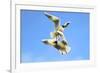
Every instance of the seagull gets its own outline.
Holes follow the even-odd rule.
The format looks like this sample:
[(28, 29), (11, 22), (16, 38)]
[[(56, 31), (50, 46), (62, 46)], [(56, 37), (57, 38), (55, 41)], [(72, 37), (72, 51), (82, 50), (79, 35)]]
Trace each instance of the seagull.
[(56, 39), (46, 39), (42, 40), (42, 42), (48, 45), (52, 46), (57, 49), (60, 53), (60, 54), (65, 55), (63, 54), (68, 54), (69, 53), (71, 49), (66, 42), (62, 40), (63, 41), (56, 41)]
[[(57, 38), (57, 37), (61, 36), (63, 40), (66, 40), (63, 33), (65, 28), (71, 23), (65, 22), (65, 24), (64, 25), (60, 25), (60, 19), (57, 17), (46, 12), (44, 12), (44, 15), (50, 19), (54, 24), (55, 25), (55, 29), (53, 33), (52, 31), (50, 34), (52, 39), (53, 38)], [(59, 35), (60, 36), (58, 36), (58, 35)]]
[(54, 47), (55, 48), (63, 55), (69, 53), (71, 49), (69, 45), (68, 44), (67, 40), (65, 38), (64, 33), (63, 33), (65, 28), (70, 24), (66, 22), (64, 25), (60, 25), (60, 21), (59, 18), (46, 12), (44, 12), (45, 16), (47, 17), (54, 23), (55, 27), (54, 31), (50, 33), (51, 37), (51, 39), (46, 39), (42, 40), (43, 43)]

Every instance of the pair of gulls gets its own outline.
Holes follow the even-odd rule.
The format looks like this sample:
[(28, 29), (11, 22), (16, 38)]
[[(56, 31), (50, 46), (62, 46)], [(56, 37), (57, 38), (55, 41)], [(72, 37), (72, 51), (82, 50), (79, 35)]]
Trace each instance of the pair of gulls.
[(71, 49), (69, 45), (68, 44), (67, 40), (65, 38), (64, 33), (63, 33), (65, 28), (70, 24), (66, 22), (64, 25), (60, 25), (60, 21), (59, 18), (46, 12), (44, 12), (44, 14), (47, 18), (48, 16), (48, 20), (49, 19), (53, 22), (55, 26), (55, 30), (54, 31), (50, 33), (51, 37), (51, 39), (46, 39), (42, 40), (42, 42), (48, 45), (52, 46), (58, 50), (62, 55), (65, 54), (69, 53)]

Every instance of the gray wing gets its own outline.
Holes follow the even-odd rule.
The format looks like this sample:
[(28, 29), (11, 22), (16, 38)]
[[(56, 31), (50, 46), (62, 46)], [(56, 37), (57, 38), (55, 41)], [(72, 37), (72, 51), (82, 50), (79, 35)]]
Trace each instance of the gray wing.
[(45, 16), (49, 18), (55, 25), (55, 29), (58, 27), (60, 22), (59, 18), (46, 12), (44, 12)]

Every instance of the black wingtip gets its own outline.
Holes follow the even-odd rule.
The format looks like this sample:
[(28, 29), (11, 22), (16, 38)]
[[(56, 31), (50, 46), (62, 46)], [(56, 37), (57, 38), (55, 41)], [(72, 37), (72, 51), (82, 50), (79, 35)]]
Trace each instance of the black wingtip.
[(50, 14), (46, 12), (44, 12), (44, 15), (48, 17), (49, 18), (51, 18)]
[(64, 27), (62, 28), (66, 28), (70, 23), (67, 23), (61, 26)]
[(42, 40), (43, 43), (48, 44), (48, 41), (46, 40)]

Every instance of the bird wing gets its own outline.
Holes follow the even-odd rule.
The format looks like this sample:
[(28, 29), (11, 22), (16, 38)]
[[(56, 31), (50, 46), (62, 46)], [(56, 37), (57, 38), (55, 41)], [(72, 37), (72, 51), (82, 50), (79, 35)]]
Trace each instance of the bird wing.
[(46, 12), (44, 12), (45, 16), (47, 16), (55, 25), (55, 30), (59, 25), (60, 21), (59, 18)]
[(53, 39), (44, 39), (41, 41), (45, 44), (49, 44), (48, 45), (52, 46), (56, 45), (55, 41), (57, 40)]
[(68, 54), (71, 50), (70, 46), (67, 44), (66, 45), (67, 42), (65, 40), (66, 43), (63, 42), (65, 41), (60, 41), (59, 40), (57, 45), (60, 47), (59, 52), (63, 55), (64, 54)]
[(67, 26), (71, 23), (65, 22), (64, 25), (61, 26), (64, 28), (69, 27)]

